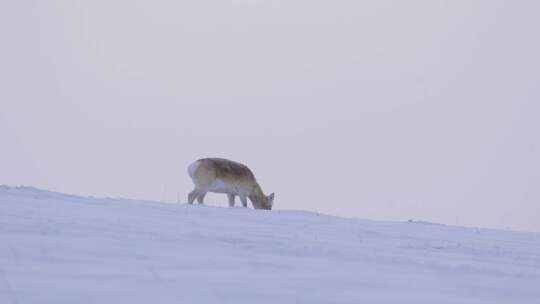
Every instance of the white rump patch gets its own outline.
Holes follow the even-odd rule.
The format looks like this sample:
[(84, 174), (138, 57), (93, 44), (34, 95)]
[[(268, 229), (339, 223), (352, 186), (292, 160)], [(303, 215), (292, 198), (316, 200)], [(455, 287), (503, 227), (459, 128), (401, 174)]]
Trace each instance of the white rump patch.
[(199, 161), (197, 161), (195, 162), (188, 167), (188, 172), (191, 178), (193, 179), (194, 175), (200, 164)]

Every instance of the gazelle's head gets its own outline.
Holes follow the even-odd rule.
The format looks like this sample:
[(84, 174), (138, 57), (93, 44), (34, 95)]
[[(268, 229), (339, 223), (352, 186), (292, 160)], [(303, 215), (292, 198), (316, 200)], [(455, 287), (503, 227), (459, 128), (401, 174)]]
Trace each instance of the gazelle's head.
[(274, 198), (274, 193), (271, 193), (271, 194), (267, 196), (263, 196), (263, 197), (260, 202), (260, 208), (258, 209), (262, 209), (271, 210), (273, 206)]

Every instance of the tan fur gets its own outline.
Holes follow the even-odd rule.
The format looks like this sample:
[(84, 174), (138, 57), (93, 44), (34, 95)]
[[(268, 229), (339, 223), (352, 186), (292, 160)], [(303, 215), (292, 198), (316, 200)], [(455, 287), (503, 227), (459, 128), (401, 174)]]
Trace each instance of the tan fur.
[(274, 194), (266, 196), (257, 182), (254, 175), (248, 167), (240, 163), (225, 159), (219, 158), (205, 158), (195, 162), (188, 167), (188, 172), (195, 185), (195, 189), (188, 195), (188, 203), (191, 205), (196, 198), (201, 205), (207, 192), (223, 193), (227, 194), (230, 207), (234, 206), (234, 201), (236, 194), (240, 197), (243, 207), (247, 207), (247, 198), (250, 199), (255, 209), (271, 209), (273, 204)]

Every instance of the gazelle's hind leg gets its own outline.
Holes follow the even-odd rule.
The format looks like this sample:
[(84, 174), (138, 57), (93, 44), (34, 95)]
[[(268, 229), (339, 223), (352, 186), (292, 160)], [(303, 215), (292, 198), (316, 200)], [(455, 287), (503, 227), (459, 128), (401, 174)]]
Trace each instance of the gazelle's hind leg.
[(199, 204), (203, 204), (204, 203), (204, 199), (206, 194), (206, 192), (204, 192), (200, 193), (197, 197), (197, 200)]
[(247, 208), (247, 198), (244, 196), (240, 196), (241, 202), (242, 202), (242, 206), (245, 208)]
[(199, 196), (199, 192), (195, 189), (193, 191), (189, 193), (188, 198), (188, 204), (193, 204), (194, 200)]
[(234, 207), (235, 203), (235, 195), (233, 194), (227, 194), (229, 205), (229, 207)]

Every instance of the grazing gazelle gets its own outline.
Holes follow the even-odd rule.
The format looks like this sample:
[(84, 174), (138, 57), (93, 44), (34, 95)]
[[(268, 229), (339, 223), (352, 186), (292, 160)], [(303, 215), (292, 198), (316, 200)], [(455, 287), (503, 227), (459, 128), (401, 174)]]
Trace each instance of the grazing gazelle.
[(255, 209), (265, 209), (269, 210), (273, 207), (274, 193), (266, 196), (257, 182), (254, 175), (248, 167), (240, 163), (225, 159), (219, 158), (204, 158), (196, 161), (188, 167), (188, 172), (195, 185), (194, 190), (188, 194), (188, 203), (192, 204), (196, 198), (201, 205), (207, 192), (222, 193), (227, 194), (230, 208), (234, 206), (235, 195), (239, 195), (243, 207), (247, 207), (247, 198), (250, 199)]

